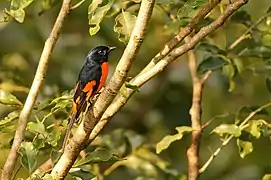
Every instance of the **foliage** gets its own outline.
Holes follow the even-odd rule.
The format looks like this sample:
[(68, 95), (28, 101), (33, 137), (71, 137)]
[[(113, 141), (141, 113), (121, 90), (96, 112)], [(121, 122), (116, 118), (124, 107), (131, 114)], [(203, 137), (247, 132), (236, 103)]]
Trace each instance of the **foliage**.
[[(269, 163), (259, 162), (261, 158), (270, 159), (270, 155), (261, 151), (267, 149), (271, 132), (269, 98), (271, 91), (271, 81), (270, 66), (271, 54), (270, 7), (251, 7), (237, 11), (218, 31), (207, 37), (195, 47), (198, 62), (197, 72), (202, 78), (208, 72), (212, 72), (212, 76), (206, 84), (203, 95), (203, 113), (202, 120), (205, 124), (202, 134), (203, 140), (201, 145), (203, 165), (208, 159), (219, 158), (218, 168), (210, 166), (210, 170), (203, 172), (202, 179), (220, 179), (231, 176), (241, 169), (241, 160), (246, 173), (240, 175), (239, 179), (245, 179), (245, 174), (250, 172), (246, 168), (252, 164), (257, 167), (256, 179), (270, 179)], [(186, 85), (191, 82), (187, 75), (183, 63), (176, 63), (141, 88), (126, 82), (121, 89), (121, 94), (125, 97), (128, 88), (138, 92), (110, 124), (108, 128), (86, 148), (70, 170), (67, 179), (94, 179), (102, 176), (106, 179), (118, 179), (123, 176), (132, 179), (185, 179), (187, 170), (184, 158), (185, 154), (182, 150), (188, 148), (185, 143), (193, 130), (190, 126), (190, 117), (187, 112), (191, 105), (191, 88)], [(67, 91), (74, 85), (83, 54), (91, 47), (101, 43), (112, 44), (127, 44), (136, 21), (141, 0), (94, 0), (90, 2), (86, 1), (81, 7), (74, 10), (63, 31), (63, 36), (55, 50), (52, 63), (49, 67), (46, 82), (32, 111), (32, 115), (27, 125), (27, 133), (19, 151), (21, 169), (16, 177), (30, 176), (45, 159), (50, 158), (55, 164), (61, 155), (60, 150), (67, 127), (72, 101), (72, 92)], [(13, 0), (3, 3), (4, 14), (0, 14), (5, 21), (0, 28), (3, 33), (3, 44), (0, 49), (0, 132), (0, 150), (5, 150), (10, 148), (17, 121), (30, 86), (41, 48), (47, 35), (47, 29), (51, 29), (51, 21), (60, 5), (59, 1), (51, 0), (34, 1), (30, 0)], [(180, 28), (186, 26), (208, 1), (204, 0), (172, 1), (168, 0), (157, 0), (152, 20), (148, 28), (148, 34), (130, 76), (134, 76), (165, 44), (171, 37), (179, 32)], [(195, 33), (218, 17), (227, 5), (224, 1), (210, 13), (195, 28)], [(230, 114), (218, 120), (207, 122), (209, 118), (225, 112)], [(50, 174), (34, 177), (38, 179), (53, 179)], [(221, 157), (226, 154), (228, 160), (238, 161), (234, 166)], [(221, 149), (227, 145), (226, 149), (216, 154), (215, 148)], [(117, 62), (112, 60), (112, 69)], [(118, 55), (112, 59), (120, 58), (120, 51)], [(267, 165), (269, 172), (264, 173)], [(236, 142), (231, 147), (230, 141)], [(257, 22), (259, 15), (262, 20)], [(237, 160), (236, 153), (241, 157)], [(270, 6), (270, 1), (264, 1)], [(177, 133), (172, 133), (175, 128)], [(22, 24), (18, 25), (14, 20)]]

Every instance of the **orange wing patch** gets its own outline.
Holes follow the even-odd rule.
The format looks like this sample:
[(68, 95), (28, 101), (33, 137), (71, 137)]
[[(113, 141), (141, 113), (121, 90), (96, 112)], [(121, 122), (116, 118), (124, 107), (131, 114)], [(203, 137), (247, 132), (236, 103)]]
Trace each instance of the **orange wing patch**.
[(93, 80), (93, 81), (88, 82), (85, 86), (82, 91), (86, 93), (89, 93), (87, 92), (92, 91), (93, 87), (96, 85), (96, 81)]

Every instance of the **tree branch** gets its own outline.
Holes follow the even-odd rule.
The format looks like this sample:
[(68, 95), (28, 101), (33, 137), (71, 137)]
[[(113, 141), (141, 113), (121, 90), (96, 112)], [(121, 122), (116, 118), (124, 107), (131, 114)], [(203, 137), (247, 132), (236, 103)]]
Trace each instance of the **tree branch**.
[(143, 40), (146, 30), (149, 21), (151, 16), (154, 4), (154, 0), (142, 0), (140, 8), (138, 15), (138, 17), (131, 35), (130, 39), (124, 52), (109, 83), (105, 88), (94, 105), (93, 109), (89, 110), (84, 119), (83, 123), (81, 123), (70, 142), (66, 147), (64, 152), (58, 162), (53, 169), (51, 173), (54, 179), (63, 179), (67, 174), (69, 170), (79, 154), (83, 146), (88, 139), (91, 132), (100, 119), (100, 118), (104, 112), (118, 92), (125, 81), (129, 70), (138, 52)]
[(43, 51), (41, 55), (36, 73), (29, 93), (27, 97), (26, 101), (22, 110), (19, 117), (19, 120), (12, 147), (9, 154), (4, 166), (2, 173), (1, 179), (5, 180), (11, 178), (13, 173), (16, 161), (18, 157), (18, 152), (21, 143), (24, 137), (25, 131), (30, 114), (36, 100), (42, 84), (46, 74), (47, 68), (50, 58), (52, 52), (57, 40), (59, 36), (60, 31), (63, 25), (65, 17), (67, 16), (70, 10), (70, 6), (71, 0), (64, 0), (60, 11), (52, 30), (48, 38), (45, 43)]
[[(194, 180), (198, 179), (199, 173), (199, 155), (200, 141), (202, 129), (201, 126), (201, 118), (202, 110), (201, 106), (202, 96), (203, 87), (204, 83), (208, 76), (204, 78), (205, 80), (203, 81), (198, 77), (197, 72), (197, 65), (196, 58), (194, 50), (190, 50), (189, 52), (188, 50), (188, 58), (189, 62), (188, 63), (192, 79), (193, 91), (192, 105), (190, 110), (191, 120), (191, 126), (193, 130), (191, 136), (191, 143), (189, 149), (187, 150), (188, 164), (188, 180)], [(190, 38), (188, 37), (185, 39), (186, 43), (189, 43)], [(210, 75), (210, 73), (207, 74)]]

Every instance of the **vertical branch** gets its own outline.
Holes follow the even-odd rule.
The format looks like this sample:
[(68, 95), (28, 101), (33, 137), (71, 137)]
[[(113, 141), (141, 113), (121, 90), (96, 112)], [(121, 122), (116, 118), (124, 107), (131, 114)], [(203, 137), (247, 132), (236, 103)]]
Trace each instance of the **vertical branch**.
[[(189, 62), (188, 62), (192, 80), (193, 90), (192, 105), (190, 110), (191, 120), (191, 125), (193, 129), (191, 137), (191, 143), (189, 149), (187, 150), (188, 164), (188, 180), (197, 180), (199, 175), (199, 155), (200, 141), (202, 129), (201, 124), (201, 118), (202, 110), (201, 106), (202, 96), (203, 86), (206, 80), (210, 74), (210, 72), (207, 72), (203, 79), (199, 78), (197, 74), (197, 65), (196, 58), (194, 50), (190, 50), (189, 52), (188, 50), (188, 56)], [(186, 43), (189, 43), (190, 38), (188, 37), (185, 39)]]
[(45, 43), (44, 48), (41, 55), (36, 73), (29, 93), (23, 108), (20, 114), (17, 128), (12, 146), (10, 152), (3, 168), (1, 179), (3, 180), (10, 179), (14, 170), (15, 164), (18, 157), (18, 152), (21, 143), (24, 137), (26, 127), (29, 116), (36, 100), (42, 84), (44, 80), (46, 74), (47, 68), (51, 54), (58, 38), (59, 34), (64, 22), (65, 17), (67, 16), (70, 10), (70, 6), (71, 0), (64, 0), (60, 11), (52, 30), (48, 38)]

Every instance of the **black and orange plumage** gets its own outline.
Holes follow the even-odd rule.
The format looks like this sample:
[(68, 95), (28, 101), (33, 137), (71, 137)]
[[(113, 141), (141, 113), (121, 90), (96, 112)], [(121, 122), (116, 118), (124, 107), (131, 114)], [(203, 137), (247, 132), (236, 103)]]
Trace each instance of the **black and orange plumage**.
[(97, 46), (90, 51), (86, 57), (86, 61), (81, 70), (78, 76), (78, 79), (74, 90), (73, 99), (73, 106), (71, 112), (71, 117), (66, 134), (64, 140), (62, 150), (65, 147), (70, 134), (71, 129), (74, 123), (78, 118), (85, 104), (90, 101), (93, 96), (99, 92), (104, 85), (109, 72), (108, 56), (111, 51), (115, 49), (115, 47), (103, 46)]

